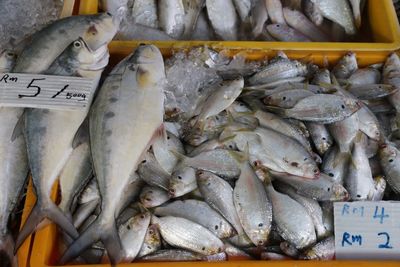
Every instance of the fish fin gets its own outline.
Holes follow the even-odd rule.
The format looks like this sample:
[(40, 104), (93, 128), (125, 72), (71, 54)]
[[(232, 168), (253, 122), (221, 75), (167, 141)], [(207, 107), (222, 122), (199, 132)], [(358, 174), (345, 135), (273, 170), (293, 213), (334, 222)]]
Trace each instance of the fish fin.
[(24, 225), (20, 231), (17, 238), (16, 243), (15, 249), (19, 248), (27, 237), (32, 234), (43, 219), (47, 218), (52, 221), (56, 224), (69, 235), (74, 238), (77, 238), (79, 235), (77, 231), (71, 222), (53, 202), (49, 201), (37, 201), (35, 204)]
[(258, 110), (262, 110), (264, 105), (259, 99), (251, 97), (241, 97), (241, 98), (254, 112), (254, 113)]
[(89, 120), (87, 116), (80, 126), (75, 134), (74, 138), (72, 142), (72, 148), (74, 149), (80, 145), (84, 143), (89, 142)]
[(18, 262), (17, 258), (14, 254), (14, 246), (15, 244), (12, 236), (9, 232), (5, 235), (0, 237), (0, 260), (1, 266), (19, 267), (18, 266)]
[(224, 143), (232, 140), (237, 136), (233, 134), (233, 135), (226, 137), (220, 140), (221, 143)]
[(63, 255), (60, 260), (60, 264), (64, 265), (68, 261), (77, 257), (91, 245), (99, 240), (101, 240), (105, 247), (111, 263), (113, 265), (117, 264), (123, 257), (122, 252), (122, 247), (115, 222), (110, 227), (104, 228), (99, 222), (99, 218), (89, 226), (89, 228), (84, 231), (81, 236), (72, 243), (68, 248)]
[(19, 136), (23, 135), (25, 126), (25, 110), (19, 118), (16, 124), (12, 134), (11, 141), (13, 141), (19, 137)]
[(177, 161), (184, 162), (188, 159), (190, 159), (190, 158), (182, 154), (175, 150), (168, 150), (179, 160)]
[(265, 109), (269, 111), (279, 115), (283, 117), (288, 117), (287, 114), (287, 110), (283, 108), (272, 106), (265, 106)]

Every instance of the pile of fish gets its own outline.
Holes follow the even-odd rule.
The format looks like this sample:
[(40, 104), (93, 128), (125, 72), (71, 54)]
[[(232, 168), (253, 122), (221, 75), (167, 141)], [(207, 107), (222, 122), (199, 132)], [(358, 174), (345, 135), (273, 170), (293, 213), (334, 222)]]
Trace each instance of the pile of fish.
[[(8, 223), (23, 190), (27, 175), (30, 170), (37, 200), (15, 242), (15, 249), (19, 248), (27, 236), (46, 225), (46, 218), (59, 226), (60, 264), (73, 261), (82, 263), (148, 261), (219, 261), (238, 258), (270, 260), (287, 259), (315, 259), (326, 260), (334, 258), (333, 201), (382, 200), (399, 200), (400, 186), (399, 118), (400, 104), (400, 58), (393, 52), (384, 63), (359, 69), (355, 53), (348, 52), (331, 68), (288, 58), (282, 51), (273, 59), (249, 63), (242, 52), (231, 58), (205, 47), (195, 48), (187, 54), (180, 52), (165, 60), (157, 47), (150, 45), (141, 45), (106, 74), (90, 110), (71, 111), (48, 109), (1, 108), (0, 183), (0, 259), (12, 266), (17, 266), (13, 254), (14, 242)], [(108, 14), (71, 17), (57, 21), (34, 35), (33, 40), (18, 57), (8, 50), (1, 53), (0, 71), (86, 77), (98, 81), (108, 62), (107, 45), (116, 34), (119, 20)], [(57, 206), (50, 197), (51, 189), (58, 177), (61, 201)], [(187, 90), (178, 86), (179, 80)]]
[(121, 28), (116, 38), (120, 40), (247, 40), (305, 42), (356, 41), (362, 36), (357, 36), (364, 20), (362, 15), (367, 0), (225, 0), (171, 0), (167, 1), (145, 0), (101, 0), (102, 9), (122, 18)]

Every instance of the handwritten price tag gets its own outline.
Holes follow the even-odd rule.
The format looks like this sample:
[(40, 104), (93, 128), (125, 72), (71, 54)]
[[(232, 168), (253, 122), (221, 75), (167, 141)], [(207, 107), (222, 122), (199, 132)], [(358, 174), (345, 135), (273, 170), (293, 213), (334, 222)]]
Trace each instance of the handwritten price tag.
[(379, 202), (339, 202), (334, 204), (335, 245), (337, 259), (400, 259), (400, 202), (381, 201)]
[(88, 108), (91, 102), (96, 85), (94, 80), (84, 78), (33, 74), (7, 73), (0, 73), (0, 106), (41, 108), (75, 110)]

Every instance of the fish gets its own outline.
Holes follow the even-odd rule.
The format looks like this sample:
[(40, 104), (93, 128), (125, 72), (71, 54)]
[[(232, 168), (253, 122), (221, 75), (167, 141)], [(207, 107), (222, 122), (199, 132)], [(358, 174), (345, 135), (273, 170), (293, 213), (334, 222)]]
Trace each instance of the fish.
[(329, 149), (332, 145), (333, 144), (333, 140), (331, 135), (325, 125), (317, 123), (309, 122), (307, 122), (306, 125), (309, 132), (310, 132), (311, 138), (313, 142), (315, 147), (320, 155), (324, 155)]
[(374, 183), (371, 170), (369, 163), (368, 158), (365, 151), (366, 141), (366, 136), (362, 133), (358, 133), (351, 154), (352, 154), (349, 165), (348, 174), (345, 179), (344, 183), (351, 196), (351, 199), (356, 200), (367, 200), (371, 199), (373, 193), (374, 187)]
[(223, 40), (237, 40), (238, 35), (237, 30), (238, 21), (238, 17), (232, 0), (206, 0), (206, 6), (208, 17), (211, 23), (211, 24), (215, 31), (217, 36)]
[(144, 261), (157, 262), (162, 262), (169, 261), (178, 262), (182, 261), (186, 262), (195, 261), (202, 261), (206, 259), (203, 255), (185, 250), (179, 249), (161, 249), (149, 255), (144, 256), (140, 260)]
[(265, 182), (265, 189), (272, 205), (272, 210), (273, 220), (277, 227), (278, 231), (283, 238), (298, 249), (306, 248), (316, 242), (316, 238), (315, 227), (312, 219), (305, 207), (287, 195), (277, 192), (272, 185), (270, 180)]
[(332, 180), (340, 184), (343, 184), (344, 179), (347, 173), (350, 156), (350, 153), (342, 152), (340, 152), (339, 148), (335, 146), (328, 150), (327, 152), (324, 156), (322, 165), (321, 170), (325, 173), (332, 178)]
[(355, 53), (351, 52), (348, 52), (341, 58), (337, 64), (333, 67), (332, 72), (335, 76), (336, 78), (341, 79), (347, 79), (352, 76), (351, 75), (357, 71), (358, 67), (358, 65)]
[[(0, 138), (2, 141), (0, 148), (1, 159), (0, 164), (1, 171), (0, 176), (0, 181), (2, 185), (0, 189), (0, 255), (1, 261), (4, 266), (18, 266), (18, 261), (16, 256), (14, 255), (15, 245), (13, 234), (8, 227), (10, 218), (12, 213), (17, 207), (27, 179), (29, 170), (25, 139), (21, 135), (12, 141), (11, 139), (15, 126), (19, 120), (23, 113), (23, 109), (12, 107), (0, 107), (0, 121), (2, 126), (0, 130)], [(14, 54), (6, 50), (0, 54), (0, 72), (8, 72), (12, 67), (16, 58)]]
[(280, 0), (265, 0), (265, 2), (268, 13), (269, 18), (273, 24), (286, 24), (286, 22), (283, 13), (283, 9), (282, 4)]
[(305, 121), (324, 123), (324, 124), (338, 122), (350, 116), (361, 108), (360, 102), (354, 99), (333, 95), (325, 95), (317, 94), (302, 99), (296, 103), (296, 105), (289, 109), (283, 109), (275, 107), (268, 107), (269, 110), (274, 111), (279, 114), (287, 117)]
[[(400, 87), (399, 80), (400, 82), (400, 61), (399, 56), (395, 53), (391, 53), (386, 60), (382, 70), (383, 82), (385, 84), (393, 85), (396, 89)], [(400, 93), (398, 90), (397, 92), (389, 96), (388, 99), (393, 106), (396, 110), (396, 111), (400, 111), (399, 98), (400, 100)]]
[(314, 73), (314, 76), (312, 80), (312, 84), (318, 85), (321, 84), (330, 84), (332, 83), (331, 78), (330, 72), (328, 69), (324, 68), (316, 71), (316, 73)]
[(236, 182), (233, 192), (233, 201), (238, 215), (244, 231), (256, 247), (257, 246), (261, 246), (266, 244), (271, 227), (272, 221), (272, 208), (270, 200), (264, 188), (260, 179), (256, 175), (249, 163), (245, 161), (242, 163), (240, 176)]
[(343, 120), (328, 124), (328, 129), (339, 148), (339, 151), (345, 153), (349, 153), (351, 149), (354, 140), (359, 130), (359, 118), (356, 112), (350, 116)]
[(127, 262), (132, 262), (137, 256), (141, 248), (143, 243), (150, 223), (151, 217), (150, 212), (146, 212), (137, 215), (133, 217), (125, 223), (120, 226), (118, 231), (123, 249), (124, 256), (122, 261)]
[(170, 197), (167, 191), (164, 190), (157, 187), (145, 186), (142, 190), (140, 196), (140, 200), (142, 204), (145, 208), (151, 208), (159, 206), (163, 204), (168, 201)]
[(149, 27), (154, 28), (158, 28), (158, 23), (159, 25), (158, 18), (157, 1), (153, 0), (135, 0), (131, 9), (131, 13), (130, 16), (134, 18), (135, 22), (135, 23)]
[(213, 40), (215, 39), (214, 32), (209, 22), (205, 13), (205, 11), (201, 11), (199, 15), (195, 26), (192, 33), (191, 34), (191, 38), (194, 40)]
[[(70, 221), (54, 203), (50, 197), (52, 187), (68, 160), (73, 150), (74, 146), (89, 136), (77, 133), (80, 127), (88, 113), (88, 109), (67, 111), (63, 110), (35, 109), (26, 109), (19, 123), (16, 127), (13, 137), (23, 134), (26, 140), (28, 158), (32, 176), (33, 183), (36, 190), (37, 201), (23, 227), (19, 232), (16, 244), (18, 248), (26, 238), (34, 231), (36, 227), (43, 219), (47, 218), (57, 224), (69, 234), (72, 238), (78, 238), (78, 233)], [(55, 75), (63, 74), (69, 72), (82, 77), (93, 79), (96, 86), (98, 83), (102, 72), (108, 63), (108, 50), (106, 44), (93, 52), (81, 37), (71, 43), (68, 47), (49, 68), (45, 73)], [(69, 64), (64, 64), (66, 59)]]
[(223, 179), (212, 173), (204, 171), (197, 171), (196, 175), (198, 187), (205, 200), (208, 204), (222, 215), (234, 228), (239, 235), (244, 235), (244, 231), (239, 218), (234, 204), (233, 197), (233, 189), (230, 184)]
[(334, 236), (330, 236), (320, 241), (310, 248), (301, 254), (299, 258), (301, 259), (312, 260), (333, 260), (335, 255), (335, 243)]
[(275, 38), (280, 41), (289, 42), (311, 42), (311, 39), (310, 39), (302, 33), (299, 31), (286, 25), (287, 24), (271, 24), (266, 26), (266, 28), (269, 34), (274, 38)]
[(263, 103), (269, 106), (274, 106), (284, 108), (291, 108), (300, 100), (304, 98), (309, 96), (314, 95), (314, 93), (308, 90), (300, 89), (291, 89), (293, 90), (288, 90), (282, 91), (275, 93), (270, 94), (264, 98)]
[(228, 238), (234, 235), (236, 232), (228, 222), (217, 212), (210, 207), (206, 202), (192, 199), (185, 200), (177, 200), (168, 204), (158, 207), (154, 211), (155, 216), (172, 216), (184, 218), (190, 220), (199, 224), (205, 227), (209, 230), (214, 233), (214, 235), (221, 239)]
[(146, 153), (143, 160), (140, 163), (138, 167), (137, 172), (141, 179), (147, 183), (148, 185), (158, 187), (167, 191), (169, 186), (170, 178), (170, 174), (163, 169), (158, 162), (155, 157), (152, 153)]
[(313, 41), (320, 42), (329, 42), (330, 40), (328, 36), (322, 31), (302, 13), (302, 12), (285, 7), (284, 9), (283, 7), (283, 13), (285, 20), (289, 26), (306, 36)]
[(76, 40), (81, 37), (92, 51), (96, 51), (101, 47), (109, 43), (117, 32), (118, 24), (110, 13), (101, 13), (94, 15), (84, 15), (67, 17), (56, 21), (34, 34), (29, 45), (24, 48), (17, 60), (12, 72), (21, 73), (40, 73), (46, 71), (58, 56), (72, 43)]
[(328, 1), (330, 0), (310, 0), (320, 11), (323, 16), (328, 19), (338, 24), (344, 28), (345, 32), (349, 35), (353, 35), (357, 33), (356, 25), (355, 25), (353, 16), (351, 8), (348, 1), (346, 0)]
[(379, 150), (379, 159), (385, 175), (386, 180), (392, 190), (397, 193), (400, 193), (400, 179), (398, 174), (400, 169), (398, 166), (400, 152), (395, 145), (389, 142), (384, 143), (386, 144), (382, 144)]
[(161, 249), (161, 239), (159, 231), (156, 225), (150, 225), (147, 230), (142, 246), (137, 256), (139, 258), (141, 258), (149, 254), (151, 254)]
[(160, 217), (152, 216), (151, 223), (157, 225), (163, 238), (168, 244), (207, 256), (222, 252), (224, 251), (224, 245), (222, 241), (206, 228), (189, 220), (183, 218), (170, 216)]
[(381, 73), (378, 69), (368, 66), (370, 67), (358, 69), (347, 79), (347, 83), (353, 86), (356, 85), (365, 85), (376, 84), (380, 82), (381, 80)]
[(335, 182), (331, 177), (321, 172), (319, 178), (314, 180), (306, 179), (300, 177), (272, 171), (269, 171), (274, 178), (291, 186), (295, 189), (297, 193), (303, 196), (311, 198), (320, 201), (331, 201), (346, 200), (349, 198), (349, 194), (344, 186), (339, 183)]
[(233, 2), (236, 8), (237, 13), (238, 13), (241, 20), (244, 23), (248, 22), (252, 6), (253, 0), (233, 0)]
[(163, 30), (174, 39), (179, 39), (183, 35), (185, 28), (185, 9), (182, 0), (173, 0), (171, 1), (158, 1), (158, 13), (159, 27)]
[(128, 4), (129, 0), (101, 0), (100, 4), (101, 4), (102, 9), (109, 12), (114, 16), (120, 17), (122, 18), (128, 10)]
[(264, 0), (256, 0), (255, 4), (254, 5), (250, 11), (250, 22), (252, 26), (252, 34), (254, 38), (258, 37), (262, 34), (264, 26), (268, 19), (268, 12), (266, 6), (266, 1)]
[(364, 100), (372, 100), (374, 99), (386, 97), (397, 92), (398, 89), (391, 85), (381, 84), (373, 84), (367, 85), (363, 84), (365, 85), (358, 85), (360, 86), (354, 85), (350, 86), (348, 89), (349, 92), (359, 99)]
[(321, 26), (324, 21), (324, 18), (322, 13), (318, 8), (316, 4), (311, 0), (304, 0), (304, 12), (315, 25), (320, 26)]
[[(131, 54), (116, 66), (104, 82), (92, 107), (89, 123), (92, 156), (94, 170), (98, 181), (102, 199), (101, 213), (97, 219), (65, 252), (60, 261), (64, 263), (73, 258), (90, 245), (99, 240), (103, 241), (111, 263), (115, 264), (121, 260), (121, 246), (115, 223), (115, 220), (123, 205), (115, 195), (122, 195), (124, 189), (130, 181), (131, 175), (137, 168), (143, 155), (151, 145), (153, 139), (165, 136), (163, 128), (163, 89), (162, 82), (165, 78), (164, 62), (160, 51), (154, 45), (141, 45)], [(120, 94), (126, 95), (121, 99)], [(152, 103), (151, 107), (146, 103)]]
[(195, 169), (189, 166), (184, 166), (181, 168), (177, 168), (172, 174), (171, 179), (170, 177), (169, 189), (168, 191), (170, 196), (173, 198), (179, 197), (191, 192), (197, 189), (196, 178), (195, 173)]
[(184, 32), (182, 38), (185, 39), (190, 39), (193, 32), (196, 26), (197, 22), (198, 19), (202, 10), (205, 5), (205, 0), (183, 0), (184, 9), (185, 13), (184, 22)]

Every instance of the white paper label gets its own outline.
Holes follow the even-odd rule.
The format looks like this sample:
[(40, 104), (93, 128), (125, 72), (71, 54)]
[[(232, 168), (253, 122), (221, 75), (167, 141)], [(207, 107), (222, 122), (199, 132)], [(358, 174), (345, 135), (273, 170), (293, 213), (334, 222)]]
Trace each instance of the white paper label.
[(335, 237), (336, 259), (400, 259), (400, 202), (387, 201), (371, 202), (339, 202), (334, 204), (334, 217)]
[(0, 73), (0, 106), (15, 107), (47, 108), (52, 109), (65, 109), (69, 110), (84, 109), (88, 108), (93, 96), (95, 89), (95, 81), (90, 79), (75, 77), (60, 76), (33, 74), (7, 73)]

